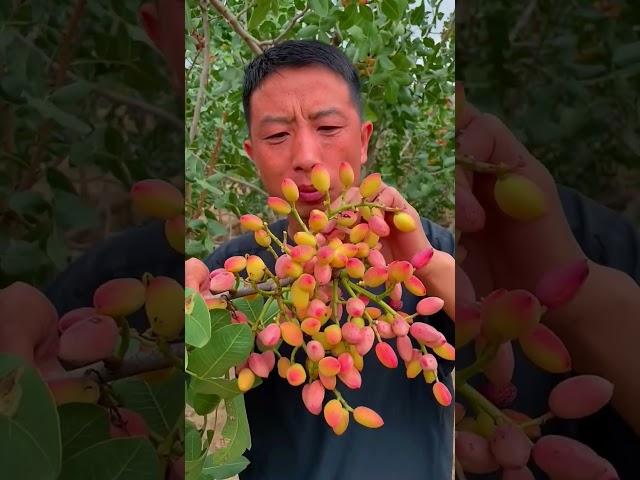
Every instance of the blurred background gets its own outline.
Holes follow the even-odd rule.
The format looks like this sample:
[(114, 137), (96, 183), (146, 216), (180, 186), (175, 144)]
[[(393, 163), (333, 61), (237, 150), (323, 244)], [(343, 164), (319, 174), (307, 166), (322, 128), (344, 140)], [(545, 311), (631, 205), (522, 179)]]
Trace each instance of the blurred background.
[[(380, 172), (385, 182), (397, 187), (422, 215), (447, 227), (454, 227), (454, 57), (453, 0), (424, 1), (388, 0), (383, 1), (331, 0), (296, 1), (250, 0), (210, 1), (203, 7), (197, 0), (188, 0), (186, 11), (185, 67), (186, 71), (186, 214), (187, 228), (186, 255), (204, 257), (219, 244), (240, 232), (236, 217), (250, 211), (270, 220), (275, 219), (265, 207), (266, 196), (251, 162), (243, 152), (242, 142), (247, 136), (242, 109), (242, 70), (260, 49), (268, 48), (273, 42), (288, 39), (317, 39), (343, 48), (360, 72), (367, 119), (375, 122), (366, 172)], [(220, 11), (238, 20), (240, 30), (231, 28)]]
[(112, 235), (140, 223), (131, 207), (128, 191), (134, 182), (146, 178), (162, 178), (183, 186), (182, 128), (183, 120), (182, 106), (169, 82), (164, 60), (145, 35), (136, 16), (141, 0), (89, 2), (78, 0), (32, 1), (0, 1), (0, 223), (0, 288), (18, 279), (41, 287), (48, 284), (74, 260)]
[(456, 58), (459, 79), (464, 80), (467, 98), (482, 110), (499, 116), (536, 157), (544, 163), (559, 183), (573, 188), (640, 224), (640, 200), (635, 193), (640, 185), (640, 10), (637, 2), (609, 0), (558, 2), (547, 0), (531, 0), (512, 2), (490, 0), (483, 3), (457, 1), (456, 17), (459, 24)]

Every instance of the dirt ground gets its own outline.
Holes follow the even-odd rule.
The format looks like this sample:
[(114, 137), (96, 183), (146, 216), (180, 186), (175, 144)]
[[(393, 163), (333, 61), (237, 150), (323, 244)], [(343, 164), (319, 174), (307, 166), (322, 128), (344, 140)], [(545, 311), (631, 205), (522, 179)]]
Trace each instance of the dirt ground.
[[(216, 412), (209, 415), (207, 419), (207, 429), (213, 429), (214, 433), (214, 437), (210, 449), (211, 452), (221, 445), (221, 438), (220, 434), (226, 420), (226, 412), (222, 404), (217, 410), (217, 415)], [(195, 413), (192, 408), (187, 406), (185, 412), (185, 419), (191, 421), (199, 428), (201, 428), (203, 424), (203, 417)], [(240, 480), (237, 475), (228, 479), (230, 480)]]

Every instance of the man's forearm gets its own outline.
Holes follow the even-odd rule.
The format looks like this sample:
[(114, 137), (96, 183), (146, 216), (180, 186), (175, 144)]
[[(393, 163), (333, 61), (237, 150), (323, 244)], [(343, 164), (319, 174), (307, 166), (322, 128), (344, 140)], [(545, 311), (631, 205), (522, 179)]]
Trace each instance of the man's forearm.
[(427, 295), (441, 298), (444, 302), (444, 312), (455, 322), (455, 261), (452, 256), (445, 252), (435, 250), (434, 255), (428, 264), (421, 269), (415, 272), (416, 276), (424, 283), (427, 288)]
[(622, 272), (590, 262), (590, 274), (577, 296), (565, 306), (547, 314), (544, 322), (559, 335), (571, 353), (574, 371), (581, 373), (597, 374), (609, 380), (614, 384), (613, 406), (633, 428), (640, 435), (640, 412), (637, 408), (640, 397), (640, 368), (635, 358), (640, 338), (640, 289), (633, 279)]

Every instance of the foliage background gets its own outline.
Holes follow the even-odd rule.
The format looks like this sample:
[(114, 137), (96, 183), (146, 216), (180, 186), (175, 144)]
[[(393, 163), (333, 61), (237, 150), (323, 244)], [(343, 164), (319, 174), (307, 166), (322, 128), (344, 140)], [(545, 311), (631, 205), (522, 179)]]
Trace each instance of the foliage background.
[(572, 187), (611, 208), (623, 213), (640, 226), (640, 202), (637, 193), (640, 182), (640, 29), (640, 3), (621, 0), (556, 2), (550, 1), (508, 2), (491, 0), (487, 3), (459, 2), (457, 11), (458, 33), (456, 66), (459, 78), (464, 81), (468, 99), (484, 111), (496, 114), (550, 170), (559, 183)]
[[(371, 143), (368, 171), (380, 171), (386, 182), (397, 187), (421, 214), (448, 227), (452, 227), (454, 194), (454, 107), (454, 41), (453, 18), (448, 18), (440, 11), (442, 0), (409, 1), (405, 0), (386, 0), (369, 2), (316, 0), (311, 1), (231, 0), (224, 3), (226, 9), (237, 17), (244, 30), (264, 49), (273, 40), (294, 39), (316, 39), (341, 46), (360, 71), (367, 119), (374, 121), (374, 134)], [(210, 3), (203, 7), (195, 0), (188, 0), (186, 16), (186, 127), (189, 132), (197, 109), (197, 132), (192, 142), (187, 131), (186, 170), (187, 200), (187, 256), (205, 257), (221, 242), (239, 232), (235, 218), (245, 212), (257, 213), (268, 219), (274, 218), (264, 207), (266, 196), (251, 162), (242, 150), (242, 140), (246, 138), (241, 95), (243, 68), (255, 56), (246, 41), (228, 24)], [(196, 106), (207, 41), (209, 45), (209, 64), (202, 104)], [(205, 39), (203, 10), (206, 14), (208, 39)]]
[(156, 52), (139, 25), (136, 14), (141, 2), (137, 0), (90, 2), (79, 0), (59, 0), (55, 2), (0, 1), (0, 242), (0, 288), (18, 279), (39, 286), (49, 283), (75, 259), (106, 238), (141, 221), (132, 212), (128, 192), (133, 182), (146, 178), (170, 179), (182, 187), (182, 106), (169, 82), (162, 56)]

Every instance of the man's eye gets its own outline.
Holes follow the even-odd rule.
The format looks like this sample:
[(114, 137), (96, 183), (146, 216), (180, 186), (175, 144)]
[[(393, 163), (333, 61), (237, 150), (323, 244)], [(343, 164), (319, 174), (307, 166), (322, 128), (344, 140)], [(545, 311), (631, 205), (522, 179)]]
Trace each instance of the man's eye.
[(267, 140), (275, 140), (282, 139), (288, 134), (285, 132), (280, 132), (275, 134), (266, 137)]
[(323, 132), (328, 133), (334, 132), (340, 128), (339, 126), (323, 126), (319, 127), (319, 130)]

